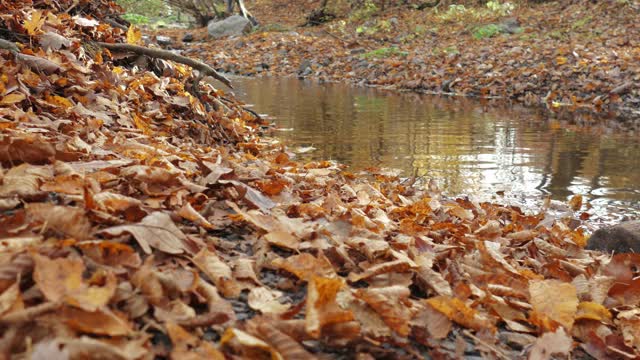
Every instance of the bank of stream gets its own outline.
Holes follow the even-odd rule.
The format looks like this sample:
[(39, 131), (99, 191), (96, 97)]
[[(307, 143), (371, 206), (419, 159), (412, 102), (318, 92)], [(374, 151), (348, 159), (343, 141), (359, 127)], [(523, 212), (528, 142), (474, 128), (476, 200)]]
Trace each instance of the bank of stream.
[(254, 106), (254, 110), (271, 115), (276, 125), (276, 137), (296, 151), (299, 158), (306, 160), (334, 160), (351, 166), (353, 172), (371, 167), (380, 167), (401, 170), (404, 176), (415, 175), (434, 180), (443, 191), (450, 195), (468, 195), (477, 199), (520, 204), (535, 209), (548, 196), (555, 200), (565, 201), (576, 195), (582, 195), (588, 204), (582, 209), (591, 215), (588, 224), (595, 226), (638, 217), (640, 213), (640, 145), (635, 134), (616, 133), (601, 129), (568, 126), (522, 107), (487, 104), (468, 99), (435, 97), (409, 93), (399, 93), (339, 84), (322, 84), (290, 78), (255, 78), (237, 77), (233, 79), (238, 96)]

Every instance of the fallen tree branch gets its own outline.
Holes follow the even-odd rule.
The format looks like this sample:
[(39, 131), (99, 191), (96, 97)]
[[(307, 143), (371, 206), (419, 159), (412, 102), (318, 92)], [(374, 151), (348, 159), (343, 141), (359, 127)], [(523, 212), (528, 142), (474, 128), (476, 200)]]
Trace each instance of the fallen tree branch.
[(208, 65), (200, 61), (165, 50), (145, 47), (136, 45), (119, 43), (110, 43), (98, 42), (95, 44), (112, 51), (128, 52), (147, 56), (153, 58), (157, 58), (172, 61), (186, 65), (187, 65), (198, 71), (205, 76), (210, 76), (218, 80), (233, 90), (230, 80), (219, 73)]

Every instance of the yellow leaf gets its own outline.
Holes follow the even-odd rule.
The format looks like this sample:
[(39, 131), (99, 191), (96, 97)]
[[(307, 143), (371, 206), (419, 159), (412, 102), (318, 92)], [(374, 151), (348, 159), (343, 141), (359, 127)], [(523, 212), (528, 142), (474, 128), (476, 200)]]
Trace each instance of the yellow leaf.
[(140, 42), (142, 35), (140, 29), (132, 25), (131, 25), (127, 31), (126, 38), (128, 44), (137, 44)]
[(74, 105), (71, 101), (66, 98), (59, 96), (55, 95), (53, 96), (49, 96), (46, 98), (47, 102), (51, 104), (66, 109), (70, 108)]
[(451, 320), (463, 326), (476, 330), (490, 329), (493, 333), (495, 330), (495, 325), (488, 319), (481, 317), (475, 309), (471, 308), (459, 299), (447, 296), (437, 296), (425, 300), (425, 303), (431, 306), (432, 308), (441, 313)]
[(145, 134), (149, 134), (151, 132), (149, 124), (147, 120), (136, 114), (134, 114), (134, 120), (135, 126)]
[(11, 93), (11, 94), (4, 96), (0, 101), (0, 105), (9, 105), (13, 104), (18, 103), (26, 99), (25, 95), (21, 93)]
[(42, 12), (38, 10), (34, 10), (31, 14), (30, 20), (25, 20), (23, 25), (29, 35), (35, 35), (39, 32), (42, 25), (44, 24), (45, 18), (42, 17)]
[(565, 57), (560, 56), (556, 58), (556, 61), (558, 65), (563, 65), (567, 63), (568, 59)]
[(575, 318), (576, 320), (585, 319), (595, 320), (599, 321), (610, 322), (612, 318), (610, 311), (602, 305), (594, 302), (581, 302), (578, 306), (577, 312)]

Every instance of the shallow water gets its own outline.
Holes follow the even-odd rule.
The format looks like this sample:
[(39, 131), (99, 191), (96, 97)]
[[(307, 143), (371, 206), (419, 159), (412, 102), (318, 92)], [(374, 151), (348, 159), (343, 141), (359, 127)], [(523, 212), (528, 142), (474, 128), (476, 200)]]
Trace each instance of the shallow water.
[(338, 84), (321, 84), (293, 79), (269, 78), (234, 78), (235, 93), (256, 111), (270, 115), (279, 129), (274, 135), (293, 149), (311, 147), (317, 149), (297, 155), (304, 160), (333, 160), (350, 165), (353, 172), (372, 166), (399, 169), (407, 176), (416, 175), (435, 180), (441, 189), (449, 195), (468, 195), (483, 200), (492, 200), (536, 205), (547, 196), (564, 202), (575, 194), (580, 194), (588, 201), (593, 222), (614, 222), (622, 219), (640, 217), (640, 138), (635, 134), (609, 134), (606, 130), (571, 126), (545, 119), (531, 110), (485, 104), (473, 100), (444, 98), (355, 87)]

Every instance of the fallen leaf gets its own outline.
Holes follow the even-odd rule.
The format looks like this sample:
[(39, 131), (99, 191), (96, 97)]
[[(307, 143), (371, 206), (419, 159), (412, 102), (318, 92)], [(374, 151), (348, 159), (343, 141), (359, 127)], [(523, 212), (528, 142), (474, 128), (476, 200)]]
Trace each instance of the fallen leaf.
[(537, 339), (531, 348), (528, 359), (531, 360), (547, 360), (551, 359), (553, 354), (565, 356), (569, 356), (573, 343), (571, 337), (565, 332), (564, 328), (560, 327), (554, 332), (547, 332)]
[(88, 238), (91, 234), (91, 224), (84, 210), (76, 207), (54, 205), (49, 203), (34, 203), (26, 206), (28, 215), (37, 221), (41, 222), (44, 229), (52, 229), (63, 234), (74, 238), (78, 240), (82, 240)]
[(126, 232), (131, 234), (138, 242), (145, 253), (151, 254), (152, 247), (169, 254), (180, 254), (188, 251), (185, 243), (186, 237), (182, 231), (176, 226), (169, 215), (163, 212), (157, 211), (143, 218), (142, 221), (136, 224), (132, 224), (117, 226), (101, 230), (99, 233), (114, 236), (118, 236)]
[(188, 203), (184, 203), (186, 204), (180, 208), (177, 212), (178, 215), (204, 228), (209, 230), (214, 229), (214, 226), (199, 213)]
[(264, 235), (264, 238), (269, 244), (293, 250), (298, 250), (300, 240), (290, 233), (283, 231), (274, 231), (268, 233)]
[(130, 44), (136, 45), (140, 43), (142, 37), (142, 33), (139, 28), (133, 25), (130, 25), (127, 31), (126, 36), (127, 43)]
[(4, 95), (0, 100), (0, 105), (10, 105), (14, 104), (19, 103), (26, 99), (26, 95), (22, 93), (19, 93), (15, 92), (7, 95)]
[(336, 277), (335, 272), (331, 264), (323, 257), (317, 258), (308, 253), (303, 253), (298, 255), (290, 256), (285, 259), (281, 258), (277, 258), (272, 261), (272, 265), (277, 268), (287, 271), (295, 275), (300, 279), (308, 281), (313, 277), (317, 276), (324, 277)]
[(533, 311), (531, 315), (533, 322), (544, 330), (553, 331), (559, 326), (564, 326), (567, 330), (571, 330), (578, 307), (578, 302), (576, 289), (572, 284), (562, 282), (558, 280), (535, 280), (530, 282), (529, 291), (531, 297), (530, 302), (533, 307)]
[(314, 276), (310, 279), (308, 286), (307, 293), (305, 327), (308, 334), (317, 339), (321, 334), (322, 328), (327, 325), (346, 322), (354, 320), (353, 314), (349, 311), (342, 310), (336, 302), (336, 296), (338, 292), (344, 285), (344, 280), (337, 278), (326, 278)]
[(44, 51), (51, 50), (58, 50), (64, 47), (69, 47), (71, 44), (71, 40), (61, 35), (51, 31), (48, 31), (40, 36), (39, 39), (40, 45), (46, 50)]
[(214, 253), (204, 248), (193, 257), (193, 262), (216, 286), (223, 294), (224, 296), (231, 297), (237, 297), (242, 289), (233, 277), (231, 268)]
[(61, 312), (60, 315), (71, 328), (84, 333), (100, 335), (117, 336), (126, 336), (133, 333), (133, 328), (125, 319), (108, 309), (98, 309), (94, 311), (88, 311), (76, 308), (68, 307), (64, 307)]
[(282, 297), (283, 293), (279, 291), (269, 289), (265, 287), (258, 287), (250, 290), (248, 297), (248, 305), (253, 309), (259, 311), (264, 314), (279, 314), (283, 313), (289, 309), (290, 305), (283, 303), (277, 300)]
[(102, 280), (103, 285), (93, 286), (84, 282), (83, 275), (85, 268), (83, 261), (77, 258), (69, 258), (49, 259), (48, 257), (37, 254), (33, 254), (33, 259), (35, 264), (34, 279), (40, 290), (48, 300), (54, 302), (63, 301), (70, 305), (78, 307), (87, 311), (91, 312), (103, 307), (108, 303), (115, 293), (117, 284), (116, 278), (110, 273), (105, 274)]
[(495, 325), (490, 320), (481, 318), (476, 310), (467, 306), (464, 302), (457, 298), (442, 296), (438, 296), (425, 300), (427, 305), (432, 307), (450, 319), (461, 325), (478, 331), (483, 330), (489, 330), (493, 332), (496, 330)]

